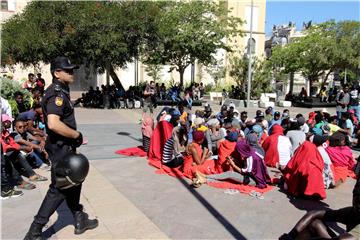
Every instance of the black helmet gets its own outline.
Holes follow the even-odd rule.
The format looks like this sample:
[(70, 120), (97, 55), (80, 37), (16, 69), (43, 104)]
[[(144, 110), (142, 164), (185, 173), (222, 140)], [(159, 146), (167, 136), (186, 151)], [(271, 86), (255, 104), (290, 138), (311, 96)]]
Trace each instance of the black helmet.
[(85, 179), (89, 171), (89, 162), (87, 158), (82, 154), (73, 153), (69, 153), (61, 160), (55, 165), (55, 169), (56, 187), (61, 189), (65, 189), (81, 184)]

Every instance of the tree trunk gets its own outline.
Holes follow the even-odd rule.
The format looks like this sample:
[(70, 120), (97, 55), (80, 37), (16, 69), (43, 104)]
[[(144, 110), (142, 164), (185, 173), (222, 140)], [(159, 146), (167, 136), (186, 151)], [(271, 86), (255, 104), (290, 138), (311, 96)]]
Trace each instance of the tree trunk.
[(179, 68), (178, 71), (180, 75), (180, 87), (184, 86), (183, 85), (184, 75), (185, 68)]
[(290, 72), (289, 76), (290, 78), (289, 88), (289, 92), (293, 93), (294, 79), (294, 72)]
[(332, 70), (329, 70), (329, 71), (326, 75), (324, 79), (321, 84), (321, 87), (322, 89), (325, 85), (327, 81), (329, 76), (332, 72)]
[(116, 87), (121, 89), (124, 90), (124, 88), (121, 83), (119, 78), (118, 77), (112, 64), (110, 64), (109, 67), (109, 73), (114, 82), (114, 83), (116, 86)]

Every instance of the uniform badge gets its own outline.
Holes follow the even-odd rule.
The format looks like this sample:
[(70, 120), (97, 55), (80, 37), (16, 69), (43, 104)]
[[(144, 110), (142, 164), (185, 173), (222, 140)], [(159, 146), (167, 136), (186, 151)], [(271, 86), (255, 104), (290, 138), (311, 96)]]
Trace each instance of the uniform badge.
[(63, 105), (63, 98), (59, 97), (57, 97), (56, 96), (55, 101), (56, 106), (60, 106), (59, 107)]

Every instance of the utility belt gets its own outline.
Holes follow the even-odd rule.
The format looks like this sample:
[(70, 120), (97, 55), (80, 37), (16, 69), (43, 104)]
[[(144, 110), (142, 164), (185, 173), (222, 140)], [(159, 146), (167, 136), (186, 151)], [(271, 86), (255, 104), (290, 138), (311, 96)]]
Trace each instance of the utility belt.
[(59, 136), (55, 137), (48, 136), (46, 140), (46, 144), (53, 147), (57, 147), (61, 148), (65, 146), (73, 147), (74, 140), (70, 138), (60, 137)]

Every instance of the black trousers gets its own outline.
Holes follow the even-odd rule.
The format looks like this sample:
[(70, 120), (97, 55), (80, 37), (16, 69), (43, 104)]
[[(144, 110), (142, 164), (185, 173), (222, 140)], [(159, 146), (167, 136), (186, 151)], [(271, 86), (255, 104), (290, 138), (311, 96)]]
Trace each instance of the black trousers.
[(55, 183), (55, 176), (54, 167), (58, 161), (65, 157), (72, 149), (69, 145), (56, 143), (51, 143), (47, 142), (45, 148), (49, 155), (50, 160), (52, 164), (51, 171), (51, 183), (48, 191), (42, 203), (37, 215), (34, 218), (34, 222), (38, 224), (44, 225), (48, 222), (50, 217), (56, 210), (65, 199), (69, 208), (73, 214), (77, 211), (82, 211), (82, 205), (79, 203), (80, 199), (81, 189), (82, 185), (72, 187), (68, 189), (62, 190), (56, 188)]

